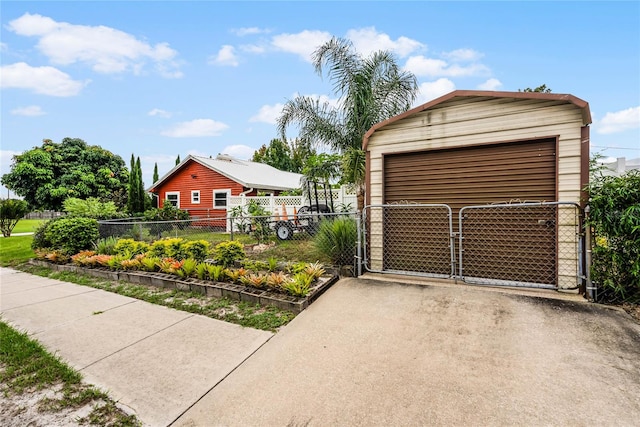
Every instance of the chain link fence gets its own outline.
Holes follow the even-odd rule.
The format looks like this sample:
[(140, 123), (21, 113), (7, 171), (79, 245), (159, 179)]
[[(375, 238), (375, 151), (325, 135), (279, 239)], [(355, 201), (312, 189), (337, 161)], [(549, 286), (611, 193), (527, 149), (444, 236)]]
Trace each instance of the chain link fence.
[(206, 240), (213, 244), (228, 240), (240, 240), (251, 254), (261, 253), (263, 258), (274, 256), (287, 261), (319, 261), (346, 269), (345, 273), (357, 275), (359, 257), (358, 250), (361, 246), (360, 231), (360, 216), (355, 212), (336, 213), (303, 208), (294, 215), (237, 215), (219, 218), (192, 218), (187, 220), (165, 221), (144, 221), (140, 218), (130, 218), (123, 220), (113, 220), (99, 221), (100, 238), (112, 237), (119, 239), (127, 238), (150, 242), (165, 238), (184, 238), (190, 240)]

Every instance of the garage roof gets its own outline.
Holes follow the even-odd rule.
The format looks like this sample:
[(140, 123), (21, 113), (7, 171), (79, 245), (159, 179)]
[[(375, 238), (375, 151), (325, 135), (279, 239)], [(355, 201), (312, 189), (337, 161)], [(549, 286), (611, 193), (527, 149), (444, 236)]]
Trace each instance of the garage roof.
[(398, 115), (376, 124), (366, 132), (363, 138), (363, 150), (366, 150), (371, 135), (377, 130), (383, 127), (400, 120), (456, 98), (472, 98), (476, 97), (491, 98), (505, 98), (549, 100), (570, 103), (581, 109), (582, 115), (583, 125), (587, 125), (592, 122), (589, 105), (586, 101), (569, 94), (544, 93), (534, 92), (517, 92), (493, 91), (456, 90)]

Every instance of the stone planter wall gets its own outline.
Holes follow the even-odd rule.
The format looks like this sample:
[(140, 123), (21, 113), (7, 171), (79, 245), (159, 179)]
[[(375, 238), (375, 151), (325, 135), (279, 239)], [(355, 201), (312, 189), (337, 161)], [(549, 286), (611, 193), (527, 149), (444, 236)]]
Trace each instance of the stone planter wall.
[(296, 313), (300, 313), (306, 308), (325, 291), (339, 279), (337, 273), (321, 277), (312, 288), (307, 297), (297, 297), (226, 282), (216, 282), (191, 278), (182, 278), (172, 275), (156, 272), (128, 271), (115, 271), (99, 268), (86, 268), (70, 264), (56, 264), (40, 260), (31, 260), (30, 264), (49, 268), (53, 270), (74, 272), (114, 281), (125, 281), (131, 283), (169, 289), (175, 289), (194, 292), (211, 297), (225, 297), (236, 300), (268, 306), (273, 306)]

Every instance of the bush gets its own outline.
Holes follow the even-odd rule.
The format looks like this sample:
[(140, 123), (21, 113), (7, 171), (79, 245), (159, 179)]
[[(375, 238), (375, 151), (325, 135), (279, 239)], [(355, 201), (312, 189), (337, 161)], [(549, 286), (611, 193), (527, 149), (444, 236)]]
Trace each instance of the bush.
[(167, 238), (165, 239), (158, 240), (151, 244), (148, 253), (150, 257), (167, 258), (173, 258), (177, 260), (187, 259), (189, 256), (184, 247), (185, 240), (181, 238)]
[(143, 254), (149, 250), (149, 245), (145, 242), (140, 241), (136, 241), (132, 239), (119, 239), (113, 249), (113, 253), (120, 255), (128, 254), (131, 256)]
[(89, 218), (77, 217), (66, 218), (66, 217), (53, 222), (46, 230), (45, 237), (50, 243), (53, 249), (59, 250), (68, 255), (72, 255), (84, 250), (92, 248), (95, 241), (99, 238), (98, 225), (97, 220)]
[(598, 298), (601, 302), (617, 302), (621, 301), (640, 302), (640, 171), (631, 171), (621, 176), (594, 176), (589, 187), (590, 199), (589, 203), (590, 211), (588, 221), (594, 232), (594, 246), (592, 256), (591, 279), (603, 291)]
[(183, 249), (189, 258), (193, 258), (199, 262), (203, 261), (208, 257), (210, 248), (209, 242), (202, 240), (195, 241), (189, 241), (183, 244)]
[(357, 224), (354, 218), (347, 217), (341, 217), (331, 220), (324, 220), (320, 222), (319, 228), (314, 240), (314, 245), (321, 254), (329, 258), (334, 265), (352, 265), (354, 261), (354, 257), (357, 245)]
[(225, 266), (230, 266), (236, 261), (243, 260), (246, 256), (243, 245), (237, 241), (226, 241), (220, 243), (216, 245), (213, 251), (213, 258), (216, 263)]
[(49, 228), (57, 221), (58, 221), (64, 218), (62, 217), (57, 218), (42, 222), (36, 228), (33, 235), (33, 239), (31, 243), (31, 248), (35, 250), (39, 249), (50, 248), (54, 245), (52, 243), (47, 237), (47, 232)]
[(13, 229), (20, 219), (22, 219), (28, 212), (28, 204), (24, 200), (14, 199), (2, 199), (0, 202), (0, 230), (4, 237), (9, 237)]
[(103, 220), (123, 217), (123, 214), (119, 214), (115, 203), (111, 201), (107, 202), (103, 202), (96, 198), (88, 198), (85, 200), (73, 197), (69, 197), (63, 202), (63, 206), (68, 215), (99, 219)]

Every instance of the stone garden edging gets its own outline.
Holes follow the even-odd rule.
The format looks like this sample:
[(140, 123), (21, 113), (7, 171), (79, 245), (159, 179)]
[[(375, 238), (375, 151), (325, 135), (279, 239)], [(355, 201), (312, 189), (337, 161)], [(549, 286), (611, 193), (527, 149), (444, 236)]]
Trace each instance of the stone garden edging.
[(71, 264), (57, 264), (41, 260), (31, 259), (29, 264), (48, 268), (58, 271), (66, 271), (90, 275), (96, 277), (116, 281), (125, 281), (131, 283), (151, 286), (168, 289), (174, 289), (193, 292), (212, 297), (226, 297), (230, 299), (268, 306), (274, 306), (284, 310), (288, 310), (297, 314), (301, 312), (339, 279), (337, 273), (320, 277), (316, 283), (312, 286), (309, 294), (305, 297), (297, 297), (226, 282), (216, 282), (191, 278), (182, 279), (174, 275), (157, 272), (111, 270), (102, 268), (87, 268)]

